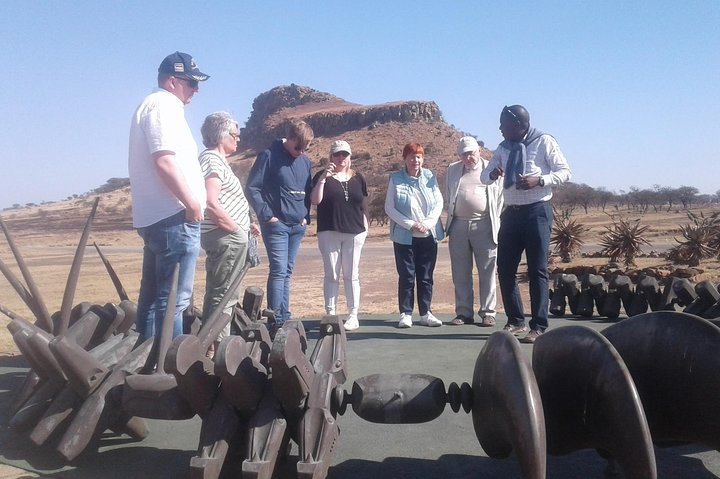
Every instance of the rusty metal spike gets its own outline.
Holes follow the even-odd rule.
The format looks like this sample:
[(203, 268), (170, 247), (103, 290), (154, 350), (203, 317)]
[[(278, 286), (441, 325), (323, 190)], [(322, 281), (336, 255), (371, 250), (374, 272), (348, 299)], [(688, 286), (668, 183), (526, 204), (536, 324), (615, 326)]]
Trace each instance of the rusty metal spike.
[(0, 270), (13, 288), (18, 294), (23, 301), (37, 318), (38, 325), (48, 332), (52, 332), (52, 327), (47, 327), (53, 323), (48, 317), (49, 323), (45, 324), (42, 318), (42, 312), (37, 302), (30, 292), (25, 287), (4, 262), (0, 258)]
[(121, 301), (129, 300), (129, 297), (126, 292), (116, 272), (110, 262), (107, 258), (102, 252), (98, 244), (94, 242), (93, 244), (105, 267), (118, 294)]
[(605, 451), (619, 464), (627, 479), (653, 479), (658, 476), (650, 432), (638, 393), (623, 360), (609, 341), (599, 333), (585, 326), (567, 326), (548, 331), (536, 340), (533, 351), (532, 363), (542, 400), (545, 417), (548, 452), (556, 456), (587, 448), (593, 448)]
[(94, 202), (77, 248), (69, 274), (60, 310), (60, 319), (55, 329), (55, 335), (63, 335), (69, 326), (71, 309), (79, 277), (80, 269), (86, 244), (88, 240), (93, 220), (95, 216), (100, 198), (98, 196)]
[(475, 433), (484, 451), (492, 458), (506, 458), (514, 449), (525, 479), (544, 479), (546, 472), (546, 434), (543, 407), (538, 387), (528, 358), (522, 351), (516, 338), (510, 332), (500, 331), (492, 334), (476, 359), (472, 383), (473, 399), (472, 417)]
[(1, 216), (0, 217), (0, 225), (6, 237), (8, 244), (12, 251), (18, 266), (26, 282), (33, 302), (33, 306), (28, 305), (36, 316), (42, 328), (49, 332), (53, 331), (53, 323), (51, 320), (49, 312), (46, 307), (39, 289), (34, 281), (25, 261), (15, 243)]
[(5, 315), (11, 319), (22, 319), (26, 321), (23, 317), (8, 308), (1, 304), (0, 305), (0, 313), (4, 314)]

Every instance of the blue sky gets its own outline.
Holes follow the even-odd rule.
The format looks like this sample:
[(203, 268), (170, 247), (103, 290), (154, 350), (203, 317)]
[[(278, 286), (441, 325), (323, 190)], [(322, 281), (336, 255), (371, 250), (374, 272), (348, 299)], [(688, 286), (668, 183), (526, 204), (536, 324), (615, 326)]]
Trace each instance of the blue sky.
[(254, 97), (278, 85), (294, 83), (333, 93), (351, 102), (369, 104), (401, 100), (435, 100), (449, 123), (482, 139), (493, 149), (501, 139), (498, 129), (499, 112), (505, 104), (521, 103), (529, 109), (532, 125), (556, 136), (574, 172), (574, 181), (612, 190), (690, 185), (707, 194), (720, 191), (720, 157), (717, 136), (720, 131), (720, 1), (714, 0), (665, 1), (436, 1), (186, 1), (80, 1), (72, 2), (3, 0), (0, 33), (8, 75), (0, 96), (3, 185), (0, 189), (0, 208), (31, 202), (53, 201), (103, 185), (108, 178), (127, 176), (127, 138), (131, 112), (155, 85), (157, 68), (164, 56), (178, 49), (193, 54), (202, 70), (211, 75), (185, 111), (198, 140), (200, 124), (207, 114), (219, 110), (231, 111), (241, 123), (249, 118)]

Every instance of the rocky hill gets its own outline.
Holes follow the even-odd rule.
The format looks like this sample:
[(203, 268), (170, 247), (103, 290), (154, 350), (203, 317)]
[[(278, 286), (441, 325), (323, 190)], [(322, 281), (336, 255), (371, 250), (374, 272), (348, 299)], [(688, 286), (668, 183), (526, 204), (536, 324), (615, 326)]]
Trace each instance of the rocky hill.
[[(366, 177), (371, 192), (384, 195), (389, 173), (402, 166), (401, 152), (404, 144), (413, 141), (425, 146), (426, 166), (434, 170), (443, 179), (447, 164), (456, 160), (455, 148), (462, 133), (446, 123), (437, 104), (432, 101), (398, 101), (374, 105), (361, 105), (349, 102), (336, 96), (307, 87), (292, 84), (288, 86), (279, 86), (261, 94), (254, 100), (252, 113), (241, 133), (241, 150), (231, 161), (240, 177), (245, 177), (257, 152), (269, 146), (273, 139), (284, 136), (288, 121), (295, 118), (305, 120), (315, 131), (315, 139), (307, 152), (315, 170), (320, 169), (327, 160), (330, 143), (336, 139), (343, 139), (349, 142), (353, 150), (353, 167)], [(484, 155), (489, 157), (490, 152), (484, 149)]]
[(280, 86), (261, 94), (254, 100), (252, 113), (241, 133), (241, 141), (247, 148), (258, 150), (266, 147), (273, 139), (283, 136), (290, 119), (300, 118), (307, 122), (313, 129), (317, 137), (330, 137), (365, 128), (393, 122), (403, 123), (418, 122), (443, 122), (442, 115), (437, 105), (431, 101), (401, 101), (376, 105), (364, 106), (348, 102), (331, 94), (317, 91), (308, 87), (292, 84), (288, 86)]

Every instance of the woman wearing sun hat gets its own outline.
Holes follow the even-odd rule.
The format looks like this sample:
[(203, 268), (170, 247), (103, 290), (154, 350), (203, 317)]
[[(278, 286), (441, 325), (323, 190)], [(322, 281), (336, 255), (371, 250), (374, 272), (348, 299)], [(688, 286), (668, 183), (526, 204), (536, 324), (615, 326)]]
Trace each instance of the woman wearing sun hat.
[(351, 168), (351, 147), (345, 140), (336, 140), (331, 145), (328, 166), (314, 176), (311, 203), (317, 206), (317, 224), (318, 246), (323, 259), (324, 269), (324, 279), (323, 286), (325, 310), (326, 314), (336, 314), (340, 274), (342, 269), (348, 316), (343, 327), (349, 331), (359, 328), (358, 313), (360, 294), (359, 267), (360, 255), (368, 232), (368, 196), (366, 183), (362, 175)]

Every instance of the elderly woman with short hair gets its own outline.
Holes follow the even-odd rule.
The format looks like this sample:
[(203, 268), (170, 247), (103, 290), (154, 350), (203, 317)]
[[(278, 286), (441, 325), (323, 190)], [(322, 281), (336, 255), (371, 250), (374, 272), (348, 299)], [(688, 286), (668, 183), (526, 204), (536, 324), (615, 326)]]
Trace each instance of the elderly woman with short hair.
[[(246, 262), (249, 232), (259, 235), (259, 227), (250, 224), (249, 205), (245, 197), (241, 183), (227, 162), (227, 157), (236, 152), (239, 135), (239, 125), (228, 112), (215, 112), (206, 118), (201, 128), (203, 143), (207, 149), (202, 152), (199, 157), (200, 164), (205, 180), (207, 195), (207, 206), (204, 219), (201, 224), (201, 246), (206, 252), (206, 289), (203, 306), (203, 318), (207, 319), (215, 307), (219, 304), (233, 280)], [(222, 338), (230, 334), (229, 322), (209, 351), (209, 356), (213, 356), (215, 347)], [(231, 316), (238, 299), (236, 295), (227, 303), (224, 312)]]
[(398, 328), (411, 328), (414, 303), (413, 295), (416, 285), (420, 324), (432, 327), (442, 326), (442, 322), (433, 315), (431, 308), (433, 288), (433, 275), (437, 257), (437, 242), (444, 238), (444, 232), (439, 220), (443, 207), (443, 198), (434, 173), (423, 166), (424, 162), (424, 148), (416, 143), (407, 143), (403, 149), (404, 168), (391, 174), (385, 202), (385, 210), (390, 219), (390, 237), (393, 243), (396, 266), (399, 278), (398, 283), (398, 297), (400, 316)]

